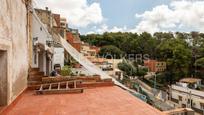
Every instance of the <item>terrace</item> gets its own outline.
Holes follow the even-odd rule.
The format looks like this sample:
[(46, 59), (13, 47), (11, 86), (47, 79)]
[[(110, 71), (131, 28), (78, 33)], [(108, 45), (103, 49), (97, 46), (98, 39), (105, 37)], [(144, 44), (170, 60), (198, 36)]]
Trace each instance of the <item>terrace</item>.
[(105, 114), (112, 115), (160, 115), (165, 114), (160, 111), (154, 108), (140, 100), (124, 90), (116, 86), (111, 86), (113, 87), (102, 87), (98, 88), (86, 89), (83, 93), (77, 94), (64, 94), (42, 95), (35, 95), (33, 91), (29, 90), (27, 90), (10, 106), (5, 110), (4, 110), (3, 114), (6, 114), (17, 115), (20, 113), (23, 115), (31, 114), (36, 115), (40, 114), (45, 115), (55, 115), (53, 114), (68, 115), (103, 115)]

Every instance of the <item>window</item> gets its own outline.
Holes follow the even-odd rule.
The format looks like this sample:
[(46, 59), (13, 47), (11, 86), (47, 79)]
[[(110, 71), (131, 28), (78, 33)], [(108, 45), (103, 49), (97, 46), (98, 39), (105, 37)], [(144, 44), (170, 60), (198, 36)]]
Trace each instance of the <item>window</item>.
[(37, 56), (35, 52), (34, 55), (34, 64), (37, 64)]
[(190, 104), (190, 99), (188, 99), (188, 104)]
[(203, 111), (204, 109), (204, 103), (200, 103), (200, 107)]
[(179, 101), (182, 101), (182, 96), (179, 96)]

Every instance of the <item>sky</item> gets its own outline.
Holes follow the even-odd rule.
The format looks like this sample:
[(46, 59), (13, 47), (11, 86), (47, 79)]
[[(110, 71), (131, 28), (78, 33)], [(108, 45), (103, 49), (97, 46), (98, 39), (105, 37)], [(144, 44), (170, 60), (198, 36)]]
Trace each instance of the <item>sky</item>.
[(67, 18), (69, 27), (79, 29), (81, 34), (87, 34), (96, 33), (100, 34), (106, 32), (135, 32), (140, 33), (145, 31), (150, 33), (159, 32), (170, 32), (168, 31), (177, 32), (175, 31), (186, 32), (195, 31), (204, 32), (204, 0), (35, 0), (35, 6), (39, 8), (45, 8), (47, 5), (52, 12), (61, 14), (61, 16)]

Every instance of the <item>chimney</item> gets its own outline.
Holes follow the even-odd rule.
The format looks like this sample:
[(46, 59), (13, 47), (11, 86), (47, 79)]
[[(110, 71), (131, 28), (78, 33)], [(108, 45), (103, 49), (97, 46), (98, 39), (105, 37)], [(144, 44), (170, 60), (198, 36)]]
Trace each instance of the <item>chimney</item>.
[(45, 8), (48, 12), (48, 7), (46, 7)]

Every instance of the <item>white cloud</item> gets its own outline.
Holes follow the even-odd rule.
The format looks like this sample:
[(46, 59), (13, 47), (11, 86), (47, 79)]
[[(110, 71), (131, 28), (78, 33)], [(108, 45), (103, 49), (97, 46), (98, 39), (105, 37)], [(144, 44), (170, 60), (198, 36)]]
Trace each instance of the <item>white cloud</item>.
[(62, 17), (66, 17), (68, 21), (68, 23), (74, 26), (79, 27), (86, 27), (91, 24), (100, 24), (103, 20), (102, 11), (100, 5), (100, 4), (95, 2), (89, 5), (87, 2), (87, 0), (59, 0), (61, 1), (55, 0), (35, 0), (39, 3), (41, 3), (42, 4), (37, 4), (41, 6), (41, 8), (47, 6), (55, 13), (57, 13), (61, 14)]
[(104, 24), (100, 26), (95, 32), (100, 34), (108, 31), (108, 26), (105, 24)]
[(95, 29), (86, 33), (87, 34), (94, 34), (92, 33), (103, 34), (105, 32), (127, 32), (128, 30), (126, 26), (120, 27), (115, 26), (111, 28), (105, 24), (101, 24), (103, 25), (100, 25), (98, 29)]
[(141, 18), (141, 20), (138, 25), (136, 25), (135, 29), (130, 30), (133, 32), (140, 32), (147, 31), (152, 33), (158, 31), (163, 31), (171, 29), (180, 30), (184, 29), (189, 28), (192, 30), (198, 30), (202, 32), (204, 32), (204, 1), (189, 1), (183, 0), (181, 1), (173, 1), (168, 5), (161, 5), (157, 6), (150, 11), (146, 11), (142, 14), (135, 14), (136, 18)]
[(116, 26), (113, 27), (113, 28), (108, 31), (113, 32), (123, 32), (127, 31), (127, 27), (125, 26), (121, 28)]
[(96, 33), (101, 34), (105, 32), (124, 32), (128, 31), (126, 26), (122, 27), (119, 27), (115, 26), (111, 28), (106, 25), (107, 24), (102, 24), (99, 28), (94, 31)]

